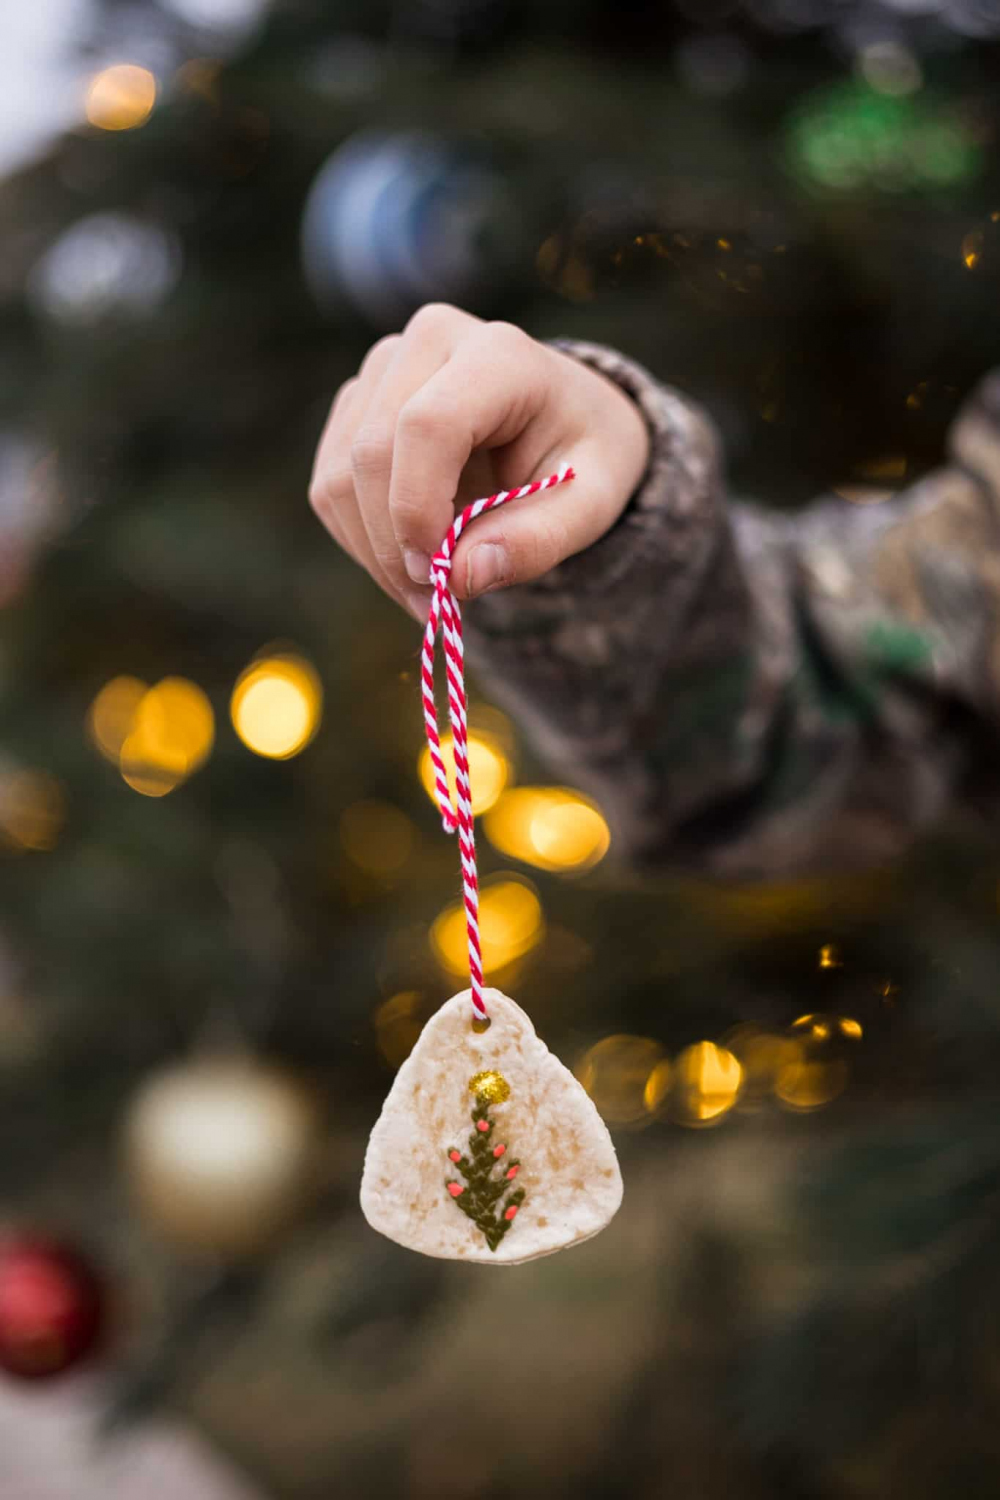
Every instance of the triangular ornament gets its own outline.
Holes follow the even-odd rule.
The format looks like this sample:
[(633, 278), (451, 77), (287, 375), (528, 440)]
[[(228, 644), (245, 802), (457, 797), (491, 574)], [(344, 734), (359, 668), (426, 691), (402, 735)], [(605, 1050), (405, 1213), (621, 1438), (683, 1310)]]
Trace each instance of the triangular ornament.
[(583, 1242), (604, 1229), (620, 1205), (624, 1188), (610, 1133), (581, 1085), (537, 1036), (527, 1014), (502, 992), (489, 988), (483, 992), (491, 1020), (488, 1029), (477, 1032), (470, 1023), (470, 990), (454, 996), (432, 1017), (397, 1074), (368, 1144), (361, 1187), (361, 1205), (369, 1225), (404, 1247), (435, 1257), (493, 1264), (519, 1264)]

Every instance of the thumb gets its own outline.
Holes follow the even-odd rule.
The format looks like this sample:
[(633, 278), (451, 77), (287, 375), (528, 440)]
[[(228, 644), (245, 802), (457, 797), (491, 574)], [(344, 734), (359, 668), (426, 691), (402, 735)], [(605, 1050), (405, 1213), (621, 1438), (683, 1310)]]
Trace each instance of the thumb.
[(499, 507), (472, 522), (460, 540), (452, 565), (451, 588), (460, 599), (470, 599), (498, 588), (534, 581), (574, 554), (594, 544), (614, 523), (641, 478), (638, 472), (631, 481), (627, 476), (608, 474), (606, 464), (599, 465), (595, 454), (580, 451), (573, 464), (578, 476), (566, 483)]

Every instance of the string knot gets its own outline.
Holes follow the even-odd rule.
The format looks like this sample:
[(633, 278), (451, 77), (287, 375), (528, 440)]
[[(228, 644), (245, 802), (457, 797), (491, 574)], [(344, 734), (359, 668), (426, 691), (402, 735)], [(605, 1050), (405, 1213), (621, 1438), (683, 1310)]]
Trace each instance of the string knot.
[[(433, 590), (421, 657), (421, 674), (425, 729), (434, 776), (434, 792), (446, 833), (457, 832), (463, 878), (474, 1028), (482, 1030), (490, 1023), (483, 1000), (483, 973), (478, 921), (478, 881), (468, 755), (467, 703), (464, 679), (464, 649), (460, 607), (449, 585), (455, 547), (466, 525), (487, 510), (574, 478), (574, 469), (566, 465), (544, 480), (476, 500), (458, 515), (431, 560), (429, 575)], [(456, 791), (453, 799), (442, 756), (434, 694), (434, 651), (440, 627), (447, 685), (448, 708), (452, 731)]]
[(438, 588), (447, 587), (452, 565), (452, 557), (443, 550), (439, 550), (431, 558), (429, 575), (432, 585)]

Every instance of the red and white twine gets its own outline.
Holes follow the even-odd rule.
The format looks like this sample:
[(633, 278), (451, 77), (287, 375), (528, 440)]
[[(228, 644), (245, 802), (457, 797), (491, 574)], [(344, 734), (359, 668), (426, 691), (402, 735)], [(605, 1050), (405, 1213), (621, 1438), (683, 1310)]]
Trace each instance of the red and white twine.
[[(430, 580), (433, 591), (422, 651), (422, 691), (426, 737), (434, 773), (434, 790), (446, 833), (458, 832), (467, 931), (473, 1023), (483, 1030), (490, 1023), (483, 998), (483, 976), (479, 926), (479, 893), (468, 757), (467, 703), (464, 680), (464, 652), (460, 607), (450, 587), (451, 566), (457, 544), (466, 526), (486, 511), (574, 478), (574, 470), (566, 464), (548, 478), (482, 498), (467, 506), (455, 519), (430, 563)], [(452, 728), (456, 791), (453, 803), (442, 756), (434, 694), (434, 648), (439, 625), (441, 630), (447, 682), (448, 708)]]

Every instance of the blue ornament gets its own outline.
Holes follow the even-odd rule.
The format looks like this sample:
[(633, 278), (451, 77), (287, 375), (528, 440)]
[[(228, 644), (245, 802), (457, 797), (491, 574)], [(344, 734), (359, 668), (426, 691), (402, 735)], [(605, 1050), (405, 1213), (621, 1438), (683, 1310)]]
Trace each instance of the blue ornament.
[(428, 301), (475, 302), (507, 277), (521, 232), (520, 219), (505, 180), (488, 159), (423, 132), (393, 134), (366, 131), (347, 140), (322, 167), (307, 197), (302, 228), (302, 251), (305, 276), (319, 305), (330, 311), (350, 305), (376, 327), (397, 327), (416, 307)]

